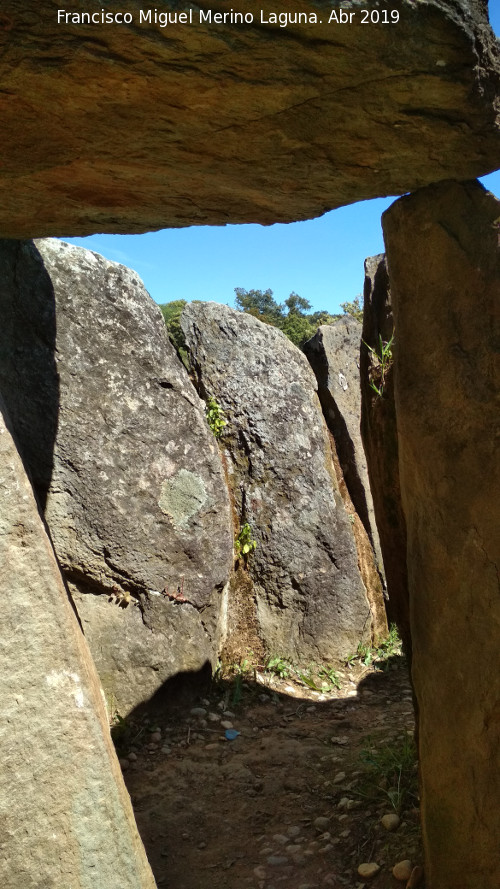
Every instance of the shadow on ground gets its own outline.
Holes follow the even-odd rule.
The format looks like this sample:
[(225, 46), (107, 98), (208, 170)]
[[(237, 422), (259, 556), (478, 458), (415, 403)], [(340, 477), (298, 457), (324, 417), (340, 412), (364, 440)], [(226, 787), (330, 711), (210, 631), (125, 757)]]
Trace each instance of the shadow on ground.
[[(206, 673), (202, 690), (194, 676), (178, 680), (148, 709), (128, 720), (116, 740), (143, 841), (160, 889), (239, 889), (244, 886), (260, 889), (313, 889), (365, 886), (357, 871), (360, 864), (374, 862), (381, 868), (368, 884), (375, 889), (396, 889), (407, 884), (392, 878), (392, 867), (404, 858), (421, 865), (415, 756), (412, 746), (413, 717), (412, 698), (405, 662), (398, 656), (368, 668), (360, 664), (340, 676), (341, 687), (319, 693), (288, 679), (255, 671), (209, 683)], [(383, 814), (399, 814), (400, 825), (391, 832), (380, 824)], [(232, 741), (225, 736), (230, 731), (238, 733)]]

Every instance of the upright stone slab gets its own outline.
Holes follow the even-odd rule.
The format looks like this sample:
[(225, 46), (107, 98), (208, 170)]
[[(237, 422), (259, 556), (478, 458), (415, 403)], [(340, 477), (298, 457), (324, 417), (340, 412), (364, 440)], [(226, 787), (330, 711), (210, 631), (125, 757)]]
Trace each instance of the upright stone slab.
[(352, 527), (338, 492), (327, 431), (316, 392), (316, 381), (306, 358), (280, 331), (248, 315), (215, 303), (192, 303), (185, 307), (181, 320), (198, 385), (205, 396), (214, 397), (227, 416), (228, 424), (222, 443), (227, 455), (229, 481), (240, 526), (249, 522), (258, 547), (247, 563), (252, 582), (259, 634), (269, 652), (301, 660), (336, 661), (355, 651), (359, 641), (371, 639), (371, 613), (358, 569)]
[(111, 706), (123, 715), (159, 690), (165, 681), (180, 672), (196, 671), (215, 661), (224, 627), (224, 591), (232, 564), (232, 530), (229, 502), (217, 446), (205, 420), (204, 407), (166, 335), (163, 319), (135, 272), (90, 252), (52, 239), (38, 242), (2, 242), (0, 253), (0, 302), (6, 322), (0, 331), (0, 378), (26, 465), (37, 487), (60, 565), (64, 571)]
[(347, 315), (334, 324), (321, 326), (316, 333), (304, 346), (304, 351), (316, 375), (319, 397), (326, 422), (332, 438), (332, 451), (340, 493), (351, 520), (358, 557), (358, 565), (371, 604), (374, 643), (387, 635), (387, 620), (384, 599), (383, 565), (367, 471), (366, 461), (360, 434), (361, 401), (359, 371), (359, 359), (361, 324), (352, 317)]
[(409, 583), (413, 645), (413, 678), (420, 709), (420, 763), (422, 783), (422, 813), (427, 889), (497, 889), (500, 870), (500, 785), (498, 759), (500, 744), (500, 682), (497, 662), (500, 645), (499, 533), (500, 519), (498, 434), (499, 430), (498, 313), (500, 298), (500, 202), (476, 183), (447, 182), (398, 200), (384, 215), (383, 223), (396, 326), (396, 366), (395, 387), (402, 500), (407, 523)]
[(345, 482), (355, 508), (371, 541), (379, 563), (380, 570), (384, 571), (364, 450), (360, 432), (361, 408), (360, 373), (359, 368), (362, 327), (358, 321), (348, 314), (333, 324), (321, 326), (315, 335), (304, 346), (304, 351), (314, 370), (318, 383), (318, 392), (327, 424), (334, 437)]
[(4, 404), (0, 399), (0, 578), (2, 593), (2, 623), (0, 703), (0, 753), (2, 764), (0, 772), (0, 883), (4, 889), (24, 889), (50, 886), (59, 889), (154, 889), (155, 885), (134, 820), (131, 806), (112, 745), (99, 683), (87, 646), (68, 599), (52, 547), (39, 514), (31, 488), (15, 446)]
[(388, 597), (387, 610), (389, 621), (397, 624), (407, 658), (411, 664), (411, 644), (406, 549), (406, 523), (401, 501), (396, 414), (394, 400), (394, 368), (392, 359), (387, 363), (382, 384), (380, 362), (377, 356), (380, 352), (380, 340), (385, 344), (399, 339), (399, 333), (395, 332), (390, 289), (385, 254), (366, 259), (365, 266), (363, 327), (360, 356), (361, 432), (367, 463), (376, 519), (383, 558)]

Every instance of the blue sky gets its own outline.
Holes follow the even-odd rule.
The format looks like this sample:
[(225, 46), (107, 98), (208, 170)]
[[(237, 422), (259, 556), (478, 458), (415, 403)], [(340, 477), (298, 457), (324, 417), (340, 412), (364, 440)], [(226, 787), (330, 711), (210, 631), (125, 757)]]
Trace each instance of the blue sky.
[[(317, 219), (285, 225), (279, 224), (271, 226), (249, 225), (214, 227), (205, 226), (166, 230), (138, 235), (95, 235), (85, 238), (64, 238), (69, 242), (90, 249), (136, 270), (155, 301), (161, 303), (176, 299), (202, 299), (234, 305), (234, 288), (257, 289), (271, 288), (278, 302), (283, 302), (292, 291), (309, 300), (314, 310), (325, 309), (333, 313), (338, 312), (341, 303), (352, 299), (363, 290), (363, 259), (384, 251), (380, 219), (382, 213), (395, 198), (384, 198), (359, 203), (335, 210)], [(500, 37), (500, 0), (490, 0), (490, 20), (495, 31)], [(500, 171), (480, 180), (500, 199)]]

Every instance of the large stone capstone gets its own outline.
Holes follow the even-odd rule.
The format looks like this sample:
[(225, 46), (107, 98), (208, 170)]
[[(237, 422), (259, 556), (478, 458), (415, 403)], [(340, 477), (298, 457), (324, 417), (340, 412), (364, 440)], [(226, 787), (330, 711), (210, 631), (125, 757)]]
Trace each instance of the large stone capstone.
[(157, 691), (168, 678), (182, 671), (195, 671), (215, 660), (223, 630), (224, 592), (232, 565), (233, 536), (229, 502), (216, 442), (205, 420), (204, 407), (166, 335), (163, 318), (135, 272), (90, 252), (52, 239), (33, 242), (3, 241), (0, 252), (0, 300), (4, 322), (0, 330), (0, 378), (26, 467), (33, 479), (59, 560), (75, 602), (109, 701), (122, 715)]
[(500, 520), (498, 438), (498, 310), (500, 298), (500, 202), (477, 183), (448, 182), (400, 199), (384, 214), (383, 223), (396, 329), (395, 393), (402, 501), (407, 525), (408, 572), (413, 653), (413, 679), (420, 710), (419, 729), (423, 837), (426, 855), (426, 886), (433, 889), (497, 889), (500, 870), (500, 825), (498, 753), (500, 746), (500, 682), (497, 666), (500, 637), (499, 534)]
[(60, 887), (66, 889), (154, 889), (155, 885), (134, 821), (130, 801), (113, 748), (98, 679), (90, 654), (71, 606), (48, 535), (38, 511), (33, 492), (12, 437), (12, 430), (3, 401), (0, 399), (0, 578), (2, 593), (2, 623), (0, 705), (0, 743), (2, 766), (0, 773), (0, 815), (3, 829), (0, 841), (0, 883), (4, 889), (20, 889), (24, 887)]
[(372, 615), (359, 571), (351, 522), (340, 497), (333, 466), (330, 443), (317, 394), (315, 377), (304, 355), (280, 331), (250, 316), (217, 303), (188, 303), (180, 319), (199, 389), (208, 397), (214, 397), (229, 421), (221, 442), (226, 455), (228, 479), (240, 528), (248, 523), (258, 547), (248, 560), (248, 575), (252, 580), (245, 599), (255, 600), (254, 613), (259, 635), (269, 653), (284, 655), (294, 660), (337, 661), (356, 650), (359, 642), (371, 638)]
[[(117, 12), (96, 1), (66, 9), (34, 0), (12, 0), (3, 8), (0, 24), (2, 159), (0, 170), (0, 235), (11, 237), (88, 234), (96, 231), (135, 232), (175, 225), (288, 222), (316, 216), (343, 204), (387, 194), (400, 194), (445, 178), (473, 178), (496, 169), (500, 153), (498, 45), (487, 20), (487, 0), (399, 0), (379, 8), (352, 0), (333, 6), (325, 0), (304, 4), (294, 0), (279, 0), (272, 6), (286, 26), (249, 4), (241, 11), (254, 19), (246, 24), (215, 18), (233, 13), (222, 0), (166, 10), (140, 9), (136, 0), (123, 0), (118, 13), (131, 15), (131, 24), (103, 23), (100, 17)], [(182, 9), (193, 23), (155, 23), (155, 15), (174, 15)], [(296, 24), (298, 13), (309, 18)], [(95, 23), (83, 21), (92, 13)]]

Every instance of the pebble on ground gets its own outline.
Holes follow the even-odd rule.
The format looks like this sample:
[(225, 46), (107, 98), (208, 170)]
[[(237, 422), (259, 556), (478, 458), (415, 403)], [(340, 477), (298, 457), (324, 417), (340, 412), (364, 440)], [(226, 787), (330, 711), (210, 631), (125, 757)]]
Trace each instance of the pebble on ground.
[(392, 872), (395, 879), (399, 881), (407, 881), (410, 879), (412, 872), (412, 864), (410, 860), (403, 860), (394, 865)]
[(380, 867), (377, 863), (373, 862), (363, 863), (358, 866), (358, 875), (366, 879), (369, 879), (373, 877), (380, 871)]

